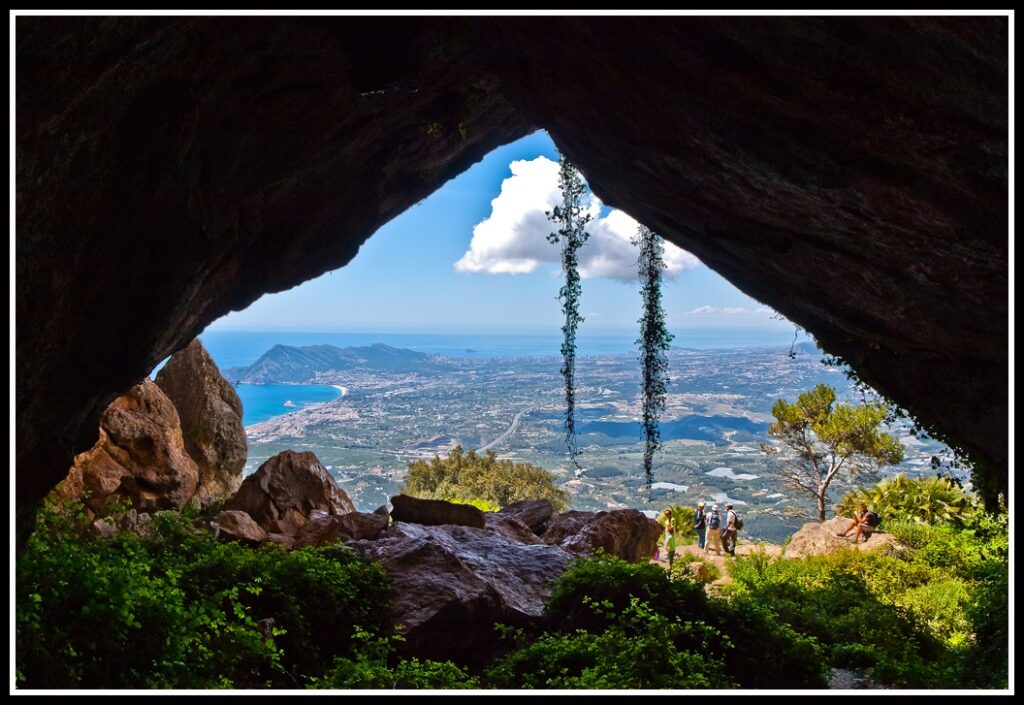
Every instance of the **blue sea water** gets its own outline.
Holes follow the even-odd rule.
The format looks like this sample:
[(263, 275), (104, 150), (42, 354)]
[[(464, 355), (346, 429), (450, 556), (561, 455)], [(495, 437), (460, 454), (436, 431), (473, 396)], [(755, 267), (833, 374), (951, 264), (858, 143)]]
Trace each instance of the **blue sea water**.
[(339, 397), (341, 393), (336, 387), (321, 385), (290, 385), (276, 384), (262, 385), (240, 384), (235, 387), (243, 404), (243, 425), (248, 426), (298, 409), (312, 404), (330, 401)]

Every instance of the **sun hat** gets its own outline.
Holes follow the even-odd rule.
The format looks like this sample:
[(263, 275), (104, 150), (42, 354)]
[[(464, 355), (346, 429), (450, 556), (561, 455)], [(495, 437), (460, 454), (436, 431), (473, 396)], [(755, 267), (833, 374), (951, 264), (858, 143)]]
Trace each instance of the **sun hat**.
[(713, 504), (715, 505), (712, 505), (712, 511), (718, 511), (719, 508), (717, 504)]
[(703, 501), (699, 501), (697, 505), (699, 507), (703, 507), (705, 506), (705, 502)]

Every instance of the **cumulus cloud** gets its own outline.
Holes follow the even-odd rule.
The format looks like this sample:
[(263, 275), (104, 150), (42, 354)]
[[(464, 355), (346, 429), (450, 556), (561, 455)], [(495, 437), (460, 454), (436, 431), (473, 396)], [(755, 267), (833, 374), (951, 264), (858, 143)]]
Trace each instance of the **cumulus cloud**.
[[(560, 248), (545, 239), (555, 227), (546, 215), (561, 199), (558, 187), (558, 163), (543, 157), (530, 160), (521, 160), (510, 163), (511, 176), (503, 181), (499, 195), (491, 201), (491, 215), (475, 226), (469, 249), (455, 264), (456, 271), (497, 274), (534, 272), (541, 263), (560, 263)], [(601, 200), (591, 194), (586, 206), (592, 217), (587, 229), (591, 236), (579, 252), (581, 277), (586, 278), (610, 278), (626, 282), (636, 281), (637, 248), (630, 243), (637, 231), (638, 223), (623, 211), (613, 210), (606, 216), (600, 217)], [(666, 277), (673, 278), (683, 271), (700, 265), (697, 258), (672, 244), (665, 242)]]

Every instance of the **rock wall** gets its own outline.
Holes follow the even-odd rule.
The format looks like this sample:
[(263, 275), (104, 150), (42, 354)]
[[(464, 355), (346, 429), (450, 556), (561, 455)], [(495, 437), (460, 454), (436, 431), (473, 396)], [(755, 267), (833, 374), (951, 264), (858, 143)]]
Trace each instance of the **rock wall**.
[(17, 501), (22, 520), (96, 438), (97, 419), (110, 401), (223, 314), (347, 263), (372, 232), (498, 146), (542, 126), (583, 170), (596, 193), (694, 254), (745, 291), (814, 333), (827, 349), (851, 361), (863, 378), (970, 450), (984, 466), (975, 481), (990, 497), (1007, 486), (1008, 333), (1008, 23), (1005, 17), (310, 18), (300, 17), (20, 17), (16, 19), (16, 289)]

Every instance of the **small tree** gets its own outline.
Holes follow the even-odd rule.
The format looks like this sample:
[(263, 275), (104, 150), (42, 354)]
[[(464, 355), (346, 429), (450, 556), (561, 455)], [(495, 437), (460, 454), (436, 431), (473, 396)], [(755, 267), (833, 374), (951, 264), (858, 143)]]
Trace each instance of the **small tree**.
[(877, 473), (883, 466), (902, 462), (903, 446), (896, 438), (882, 431), (880, 427), (886, 417), (887, 407), (884, 403), (868, 403), (859, 405), (835, 404), (836, 390), (823, 384), (798, 396), (795, 405), (779, 399), (771, 409), (776, 420), (769, 428), (769, 436), (780, 439), (783, 450), (761, 443), (762, 452), (779, 459), (775, 470), (788, 488), (795, 492), (809, 494), (817, 501), (818, 521), (824, 522), (830, 484), (842, 473), (850, 478)]
[(563, 361), (561, 372), (565, 381), (566, 410), (565, 415), (566, 442), (572, 464), (578, 469), (578, 449), (575, 426), (575, 376), (576, 334), (578, 326), (584, 319), (579, 312), (579, 301), (581, 293), (581, 278), (579, 272), (578, 251), (589, 237), (585, 227), (591, 218), (581, 203), (587, 189), (580, 173), (563, 154), (560, 158), (559, 184), (563, 202), (546, 215), (558, 226), (558, 231), (547, 236), (549, 243), (562, 245), (562, 268), (566, 280), (559, 293), (565, 319), (561, 352)]

